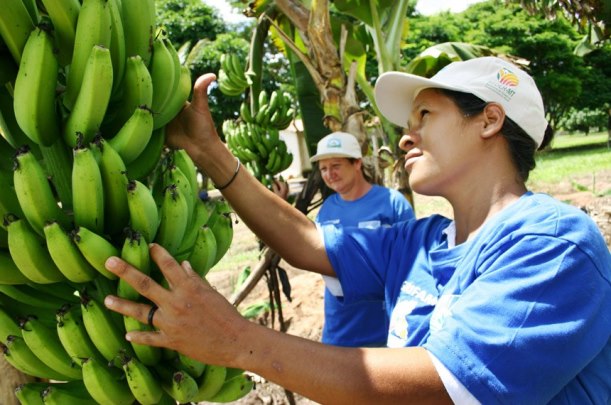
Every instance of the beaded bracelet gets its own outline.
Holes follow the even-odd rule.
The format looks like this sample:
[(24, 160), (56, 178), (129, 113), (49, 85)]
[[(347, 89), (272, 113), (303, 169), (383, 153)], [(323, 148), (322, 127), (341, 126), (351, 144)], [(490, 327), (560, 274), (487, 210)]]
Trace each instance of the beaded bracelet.
[(236, 157), (237, 161), (237, 165), (235, 170), (232, 176), (227, 183), (221, 186), (214, 185), (217, 190), (222, 190), (226, 188), (230, 185), (231, 185), (237, 176), (238, 173), (241, 166), (241, 164), (240, 159)]

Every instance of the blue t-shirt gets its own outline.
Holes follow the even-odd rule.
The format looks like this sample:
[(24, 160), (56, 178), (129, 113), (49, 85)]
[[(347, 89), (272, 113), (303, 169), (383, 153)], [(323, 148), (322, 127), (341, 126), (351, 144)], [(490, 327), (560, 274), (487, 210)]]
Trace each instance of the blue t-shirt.
[[(326, 285), (324, 303), (324, 321), (322, 339), (324, 343), (350, 347), (369, 346), (385, 346), (388, 332), (388, 317), (383, 299), (365, 300), (349, 304), (344, 303), (341, 293), (331, 291), (329, 287), (336, 279), (325, 277)], [(363, 197), (353, 201), (343, 200), (337, 193), (330, 196), (326, 199), (318, 213), (316, 220), (320, 225), (333, 224), (340, 224), (344, 226), (354, 226), (362, 228), (375, 228), (414, 218), (412, 207), (403, 195), (395, 190), (376, 185), (371, 188)]]
[(330, 226), (323, 227), (326, 251), (343, 287), (345, 303), (385, 298), (390, 318), (389, 347), (422, 346), (436, 356), (482, 404), (530, 404), (608, 404), (611, 399), (611, 256), (599, 230), (591, 219), (579, 210), (545, 195), (528, 193), (484, 224), (473, 239), (449, 249), (444, 231), (452, 221), (440, 216), (400, 223), (391, 228), (365, 229), (346, 229)]

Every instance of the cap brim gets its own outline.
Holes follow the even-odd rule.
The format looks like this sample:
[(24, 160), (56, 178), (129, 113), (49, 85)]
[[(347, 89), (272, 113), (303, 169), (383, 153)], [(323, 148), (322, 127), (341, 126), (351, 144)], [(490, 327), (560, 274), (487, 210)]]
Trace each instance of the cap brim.
[(361, 156), (353, 156), (348, 154), (334, 153), (320, 153), (322, 154), (315, 155), (310, 158), (310, 163), (314, 163), (322, 159), (335, 158), (349, 158), (360, 159), (363, 157)]
[(375, 98), (377, 106), (382, 115), (394, 124), (402, 127), (406, 127), (411, 112), (414, 99), (420, 91), (426, 88), (440, 88), (452, 90), (460, 90), (456, 88), (421, 76), (406, 73), (398, 72), (388, 72), (382, 74), (375, 83)]

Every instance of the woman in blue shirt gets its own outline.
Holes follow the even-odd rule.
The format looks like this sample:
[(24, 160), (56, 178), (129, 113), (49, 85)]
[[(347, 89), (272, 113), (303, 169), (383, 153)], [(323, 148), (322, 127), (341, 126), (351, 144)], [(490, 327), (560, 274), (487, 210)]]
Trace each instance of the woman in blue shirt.
[(552, 138), (544, 114), (541, 96), (530, 76), (512, 64), (493, 56), (449, 64), (431, 79), (395, 72), (383, 74), (376, 83), (376, 103), (390, 121), (407, 129), (400, 142), (414, 192), (445, 197), (452, 205), (455, 220), (437, 216), (405, 222), (387, 228), (346, 230), (332, 225), (320, 228), (246, 174), (217, 137), (208, 109), (206, 91), (214, 75), (205, 75), (195, 84), (194, 99), (168, 129), (170, 146), (185, 148), (198, 165), (218, 184), (227, 184), (222, 193), (252, 230), (292, 265), (339, 278), (346, 302), (385, 298), (390, 319), (389, 348), (346, 348), (330, 346), (273, 331), (242, 319), (234, 308), (204, 281), (200, 283), (188, 263), (177, 264), (165, 250), (153, 244), (151, 253), (171, 285), (169, 291), (115, 257), (106, 262), (108, 269), (128, 281), (160, 308), (108, 296), (107, 307), (156, 326), (158, 332), (131, 332), (126, 336), (134, 342), (172, 348), (205, 362), (246, 369), (321, 403), (405, 403), (608, 404), (611, 396), (611, 255), (593, 221), (582, 212), (545, 195), (529, 192), (524, 184), (534, 166), (534, 153)]

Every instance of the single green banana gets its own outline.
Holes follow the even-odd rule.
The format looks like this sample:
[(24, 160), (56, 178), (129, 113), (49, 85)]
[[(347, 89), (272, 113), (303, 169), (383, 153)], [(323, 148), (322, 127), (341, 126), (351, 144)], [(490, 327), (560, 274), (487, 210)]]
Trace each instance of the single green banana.
[(23, 54), (14, 87), (14, 107), (15, 117), (21, 129), (31, 140), (40, 145), (49, 146), (59, 138), (59, 122), (56, 110), (56, 90), (59, 70), (59, 66), (54, 51), (53, 39), (47, 28), (38, 25), (30, 34), (23, 50)]
[(15, 61), (19, 63), (22, 56), (23, 49), (30, 33), (34, 28), (35, 23), (31, 18), (27, 8), (22, 0), (7, 0), (3, 2), (2, 14), (0, 12), (0, 36), (6, 45)]
[(241, 103), (239, 111), (240, 111), (240, 117), (244, 122), (249, 123), (253, 123), (254, 121), (250, 108), (247, 102), (245, 101)]
[[(146, 366), (154, 366), (158, 364), (161, 359), (162, 353), (161, 348), (152, 346), (133, 343), (131, 343), (132, 348), (138, 360)], [(135, 331), (150, 331), (155, 330), (148, 325), (140, 322), (134, 318), (126, 316), (124, 316), (124, 323), (126, 332)]]
[(230, 70), (235, 81), (239, 83), (245, 90), (248, 86), (248, 82), (245, 75), (245, 67), (242, 63), (242, 58), (239, 54), (234, 52), (229, 54), (229, 61), (231, 66)]
[(122, 18), (122, 7), (121, 0), (108, 0), (108, 6), (110, 10), (111, 28), (110, 49), (113, 68), (113, 87), (112, 92), (113, 94), (120, 91), (120, 85), (121, 85), (124, 73), (126, 60), (126, 41)]
[(121, 355), (125, 354), (134, 355), (129, 343), (124, 337), (125, 331), (123, 325), (119, 325), (115, 323), (109, 311), (99, 302), (91, 297), (83, 296), (81, 305), (83, 321), (88, 334), (94, 345), (106, 360), (113, 363), (118, 366), (121, 364)]
[(220, 390), (208, 400), (211, 402), (227, 403), (236, 401), (242, 398), (252, 391), (254, 384), (253, 380), (246, 374), (242, 373), (227, 380), (226, 380)]
[(123, 126), (119, 130), (115, 136), (111, 138), (108, 142), (118, 153), (126, 164), (133, 162), (144, 150), (152, 136), (153, 128), (153, 113), (147, 106), (143, 105), (136, 108), (131, 116)]
[(223, 213), (218, 216), (216, 221), (209, 225), (215, 237), (217, 248), (214, 264), (218, 263), (228, 250), (231, 245), (233, 237), (233, 226), (231, 216), (229, 213)]
[(57, 321), (56, 326), (57, 334), (64, 349), (68, 354), (72, 360), (81, 366), (85, 359), (94, 358), (99, 361), (106, 361), (92, 342), (85, 327), (83, 319), (80, 305), (64, 305), (57, 311), (56, 316)]
[[(88, 145), (99, 131), (109, 103), (113, 80), (113, 71), (110, 50), (106, 47), (95, 45), (90, 50), (89, 57), (84, 67), (83, 74), (79, 91), (65, 125), (63, 135), (66, 142), (70, 147), (76, 147), (81, 135), (83, 145)], [(85, 0), (85, 4), (88, 2), (101, 0)]]
[(72, 233), (72, 237), (78, 248), (89, 263), (101, 274), (109, 280), (115, 280), (117, 276), (105, 269), (105, 263), (108, 258), (112, 256), (119, 256), (119, 250), (110, 242), (102, 236), (83, 227), (77, 227)]
[(81, 145), (79, 141), (77, 146), (74, 150), (74, 157), (72, 173), (73, 206), (74, 220), (76, 226), (86, 228), (98, 234), (104, 234), (104, 200), (105, 200), (103, 183), (100, 169), (93, 151), (90, 147)]
[(73, 197), (72, 188), (72, 178), (73, 152), (65, 143), (62, 137), (59, 137), (50, 147), (40, 146), (40, 153), (42, 156), (42, 162), (44, 162), (44, 168), (48, 176), (52, 181), (58, 199), (64, 211), (69, 212), (72, 210), (72, 201)]
[(190, 224), (192, 220), (196, 198), (198, 198), (198, 189), (192, 190), (192, 182), (178, 166), (173, 163), (173, 159), (171, 159), (169, 164), (165, 169), (163, 183), (166, 186), (174, 184), (180, 189), (181, 193), (185, 198), (187, 206), (187, 223)]
[[(83, 0), (78, 16), (72, 60), (71, 60), (63, 102), (66, 107), (70, 110), (74, 109), (77, 99), (80, 95), (90, 90), (83, 92), (81, 90), (92, 50), (95, 46), (109, 49), (111, 42), (111, 33), (112, 29), (111, 12), (108, 0)], [(98, 82), (99, 86), (109, 93), (112, 89), (112, 82)], [(112, 73), (112, 65), (109, 61), (111, 69)], [(71, 144), (72, 147), (76, 145)]]
[[(27, 144), (29, 148), (34, 151), (38, 149), (38, 144), (30, 139), (23, 131), (17, 122), (15, 115), (13, 96), (6, 85), (0, 85), (0, 135), (2, 138), (0, 141), (3, 141), (3, 148), (5, 148), (4, 142), (10, 145), (11, 150), (17, 149)], [(5, 56), (0, 54), (0, 58)], [(4, 160), (5, 165), (8, 161)], [(8, 168), (4, 167), (2, 168), (6, 170)]]
[(11, 218), (8, 227), (8, 240), (9, 250), (15, 263), (23, 275), (33, 282), (43, 284), (48, 284), (66, 280), (64, 276), (54, 263), (45, 245), (44, 241), (30, 226), (25, 220), (15, 218)]
[[(182, 260), (187, 259), (193, 250), (198, 236), (198, 232), (199, 228), (206, 224), (210, 216), (207, 205), (199, 198), (195, 203), (193, 217), (186, 230), (185, 235), (176, 255), (177, 260)], [(212, 255), (214, 258), (215, 254)]]
[(188, 224), (187, 220), (188, 216), (188, 205), (186, 199), (181, 190), (176, 184), (170, 184), (164, 189), (162, 204), (160, 210), (160, 222), (155, 241), (164, 247), (172, 255), (177, 253), (185, 234)]
[(141, 57), (147, 67), (151, 58), (152, 50), (152, 45), (155, 32), (156, 21), (155, 0), (122, 0), (122, 13), (126, 42), (126, 53), (127, 57), (138, 55)]
[(128, 356), (123, 358), (122, 365), (126, 378), (128, 384), (132, 393), (138, 402), (144, 405), (155, 404), (163, 397), (163, 390), (158, 381), (156, 376), (149, 367), (144, 364), (134, 356)]
[(181, 370), (173, 372), (170, 377), (162, 376), (162, 386), (165, 392), (167, 393), (179, 403), (189, 403), (198, 394), (198, 385), (196, 380), (188, 372)]
[(61, 65), (65, 66), (71, 63), (75, 39), (77, 22), (81, 6), (79, 0), (41, 0), (53, 25), (55, 42), (58, 54), (58, 59)]
[(28, 382), (30, 383), (19, 384), (15, 389), (14, 393), (20, 404), (25, 405), (44, 405), (41, 395), (42, 391), (49, 385), (44, 383), (38, 382)]
[(58, 336), (56, 328), (49, 328), (32, 316), (22, 323), (22, 335), (24, 340), (33, 353), (44, 363), (52, 369), (68, 377), (72, 380), (78, 380), (82, 379), (82, 374), (80, 366), (75, 362), (71, 358), (62, 345)]
[(11, 335), (7, 337), (7, 343), (2, 345), (5, 360), (16, 369), (30, 376), (55, 380), (60, 381), (69, 381), (72, 379), (45, 365), (28, 346), (22, 336)]
[(31, 19), (34, 23), (35, 25), (39, 23), (41, 18), (40, 12), (37, 5), (36, 0), (22, 0), (27, 9)]
[(192, 86), (191, 72), (188, 66), (182, 65), (180, 67), (180, 75), (178, 84), (173, 93), (172, 93), (163, 110), (154, 115), (154, 130), (164, 126), (180, 113), (186, 102), (189, 98), (191, 94)]
[(191, 187), (193, 194), (193, 198), (196, 202), (200, 200), (198, 193), (200, 189), (198, 178), (198, 170), (192, 159), (184, 149), (176, 149), (172, 151), (171, 161), (183, 172), (187, 178)]
[(14, 177), (14, 186), (17, 197), (22, 210), (25, 217), (35, 231), (41, 236), (44, 234), (43, 229), (44, 225), (47, 221), (56, 220), (64, 226), (68, 225), (69, 221), (67, 216), (58, 205), (46, 174), (34, 154), (26, 147), (18, 149), (15, 160)]
[(127, 121), (138, 107), (144, 105), (151, 106), (153, 98), (153, 85), (150, 73), (143, 59), (138, 54), (127, 58), (125, 64), (124, 75), (120, 85), (121, 94), (120, 98), (109, 105), (107, 113), (102, 125), (102, 132), (109, 137), (113, 136)]
[(206, 368), (206, 364), (185, 355), (179, 352), (175, 362), (175, 367), (180, 370), (187, 372), (190, 376), (194, 378), (198, 378), (202, 376)]
[(146, 147), (136, 160), (127, 165), (127, 173), (129, 179), (144, 181), (154, 171), (161, 159), (161, 156), (164, 149), (165, 139), (165, 126), (153, 131), (153, 132), (150, 140)]
[(72, 386), (66, 387), (66, 383), (54, 383), (50, 384), (42, 391), (41, 396), (44, 404), (53, 405), (95, 405), (99, 404), (90, 396), (82, 381), (74, 381), (70, 383), (80, 384), (80, 386)]
[[(9, 285), (24, 284), (30, 281), (19, 269), (11, 256), (9, 251), (4, 250), (0, 250), (0, 284)], [(2, 232), (7, 232), (3, 230)]]
[(108, 365), (93, 358), (88, 358), (83, 361), (82, 367), (83, 381), (90, 395), (100, 404), (125, 405), (131, 405), (135, 400), (126, 381), (123, 377), (123, 373), (113, 367)]
[(53, 221), (46, 224), (44, 228), (45, 237), (49, 253), (53, 261), (62, 274), (70, 281), (76, 283), (84, 283), (92, 280), (98, 273), (87, 261), (79, 250), (70, 236), (70, 233), (63, 229), (59, 223)]
[[(36, 307), (55, 311), (65, 304), (65, 303), (71, 299), (62, 299), (48, 294), (30, 286), (30, 285), (22, 284), (24, 285), (0, 285), (0, 292), (5, 295), (18, 302)], [(35, 312), (30, 315), (37, 315)]]
[(130, 225), (133, 230), (141, 234), (146, 241), (153, 241), (157, 233), (160, 221), (158, 209), (151, 191), (145, 184), (137, 180), (130, 180), (127, 186), (127, 198), (130, 217)]
[[(121, 258), (145, 274), (150, 274), (151, 268), (151, 263), (148, 245), (146, 241), (138, 232), (130, 231), (125, 239), (121, 252)], [(120, 278), (117, 287), (117, 296), (134, 301), (138, 300), (140, 298), (140, 294), (128, 283)]]
[(105, 221), (104, 228), (107, 233), (112, 236), (120, 234), (128, 224), (129, 220), (129, 211), (127, 203), (127, 182), (126, 167), (121, 157), (113, 147), (103, 137), (95, 137), (94, 143), (99, 155), (99, 167), (103, 185)]
[(28, 303), (24, 303), (14, 299), (3, 293), (4, 294), (0, 294), (0, 306), (2, 307), (16, 320), (24, 319), (34, 314), (41, 322), (50, 327), (55, 325), (55, 315), (56, 309), (50, 309), (46, 307), (35, 306)]
[(211, 228), (206, 225), (202, 225), (198, 230), (196, 241), (190, 254), (187, 259), (193, 268), (203, 279), (216, 262), (217, 252), (218, 247), (217, 246), (216, 238)]
[(0, 305), (0, 343), (7, 345), (7, 338), (11, 335), (17, 336), (21, 336), (21, 329), (17, 321), (16, 317), (12, 314), (8, 312), (9, 311)]
[(198, 380), (198, 392), (191, 401), (196, 402), (208, 401), (217, 394), (224, 384), (227, 371), (227, 367), (221, 366), (213, 365), (207, 364), (203, 375)]
[(153, 42), (153, 53), (151, 59), (150, 69), (153, 86), (153, 100), (151, 108), (155, 114), (163, 112), (166, 104), (177, 87), (180, 80), (180, 63), (177, 53), (167, 38), (165, 33), (161, 31), (158, 33)]

